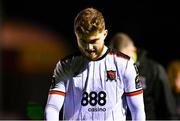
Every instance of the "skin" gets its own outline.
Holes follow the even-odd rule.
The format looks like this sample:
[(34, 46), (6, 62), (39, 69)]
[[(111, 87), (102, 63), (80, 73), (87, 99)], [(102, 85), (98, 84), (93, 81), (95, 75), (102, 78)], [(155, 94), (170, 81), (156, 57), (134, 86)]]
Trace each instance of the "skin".
[(93, 61), (98, 59), (103, 56), (106, 52), (107, 51), (107, 47), (104, 45), (104, 41), (106, 37), (108, 32), (106, 31), (108, 30), (105, 30), (101, 32), (98, 32), (87, 34), (86, 35), (75, 32), (75, 33), (77, 40), (78, 46), (80, 50), (89, 60), (93, 60)]

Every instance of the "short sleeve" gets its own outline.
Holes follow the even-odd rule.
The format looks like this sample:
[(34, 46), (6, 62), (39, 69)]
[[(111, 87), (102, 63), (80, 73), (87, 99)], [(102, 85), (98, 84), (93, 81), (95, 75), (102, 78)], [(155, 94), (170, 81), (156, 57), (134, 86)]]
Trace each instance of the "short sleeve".
[[(140, 92), (137, 91), (142, 90), (142, 84), (140, 80), (139, 79), (139, 73), (137, 67), (133, 61), (132, 58), (127, 62), (127, 64), (124, 75), (124, 83), (125, 93), (129, 93), (136, 92), (136, 90), (139, 94)], [(136, 94), (138, 93), (134, 93), (132, 94)]]
[(65, 82), (67, 81), (71, 74), (70, 61), (71, 60), (60, 60), (56, 65), (56, 67), (55, 67), (53, 75), (51, 81), (51, 85), (50, 90), (56, 90), (60, 91), (65, 92)]

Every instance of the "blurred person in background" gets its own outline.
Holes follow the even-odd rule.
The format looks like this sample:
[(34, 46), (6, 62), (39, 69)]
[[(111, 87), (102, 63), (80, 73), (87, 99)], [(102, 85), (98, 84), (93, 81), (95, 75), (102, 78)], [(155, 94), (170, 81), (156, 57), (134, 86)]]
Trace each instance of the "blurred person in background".
[(171, 62), (168, 64), (167, 70), (168, 76), (172, 89), (176, 104), (176, 111), (178, 119), (179, 121), (180, 119), (180, 60), (175, 60)]
[(123, 33), (118, 33), (113, 36), (109, 44), (112, 48), (116, 49), (121, 52), (128, 55), (133, 59), (139, 70), (139, 74), (140, 74), (139, 78), (141, 81), (143, 85), (144, 91), (144, 100), (145, 106), (146, 118), (147, 120), (168, 119), (174, 119), (175, 114), (174, 107), (175, 107), (172, 93), (165, 69), (157, 62), (147, 56), (147, 51), (141, 48), (137, 48), (134, 44), (134, 43), (131, 37), (127, 34), (122, 32)]

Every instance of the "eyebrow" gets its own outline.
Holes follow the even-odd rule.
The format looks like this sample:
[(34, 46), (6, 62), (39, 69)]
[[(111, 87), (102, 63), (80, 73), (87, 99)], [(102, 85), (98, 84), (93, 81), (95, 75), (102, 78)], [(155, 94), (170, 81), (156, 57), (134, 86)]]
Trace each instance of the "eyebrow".
[(88, 42), (87, 42), (83, 39), (81, 40), (85, 43), (94, 43), (100, 38), (96, 38), (94, 39), (93, 39)]
[(90, 43), (94, 43), (100, 38), (96, 38), (91, 40), (90, 39)]

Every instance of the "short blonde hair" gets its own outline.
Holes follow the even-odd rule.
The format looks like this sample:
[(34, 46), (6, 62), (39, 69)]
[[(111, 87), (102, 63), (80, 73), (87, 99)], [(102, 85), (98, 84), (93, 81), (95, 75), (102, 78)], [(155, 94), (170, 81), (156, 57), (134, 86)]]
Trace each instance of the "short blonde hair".
[(121, 50), (127, 47), (131, 44), (135, 45), (134, 44), (133, 41), (129, 36), (128, 34), (121, 32), (120, 32), (116, 34), (111, 38), (109, 46), (118, 50)]

